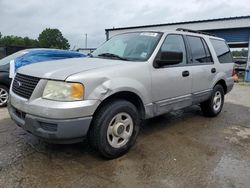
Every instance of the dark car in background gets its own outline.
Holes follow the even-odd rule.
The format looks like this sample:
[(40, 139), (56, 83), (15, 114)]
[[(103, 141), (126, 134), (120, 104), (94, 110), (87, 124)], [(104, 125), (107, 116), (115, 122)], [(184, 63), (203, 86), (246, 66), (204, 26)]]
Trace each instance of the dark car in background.
[(235, 70), (238, 71), (246, 71), (247, 67), (247, 57), (234, 57), (235, 66)]
[(26, 49), (28, 50), (23, 50), (15, 53), (2, 59), (0, 59), (0, 107), (3, 107), (7, 105), (9, 90), (13, 76), (18, 68), (22, 67), (23, 66), (35, 63), (47, 61), (64, 59), (71, 58), (81, 58), (86, 57), (85, 55), (77, 52), (64, 50), (50, 49)]
[(239, 81), (244, 81), (245, 79), (248, 67), (247, 66), (247, 59), (248, 61), (247, 57), (234, 57), (234, 59), (235, 66), (234, 67), (236, 76), (237, 74), (238, 80)]

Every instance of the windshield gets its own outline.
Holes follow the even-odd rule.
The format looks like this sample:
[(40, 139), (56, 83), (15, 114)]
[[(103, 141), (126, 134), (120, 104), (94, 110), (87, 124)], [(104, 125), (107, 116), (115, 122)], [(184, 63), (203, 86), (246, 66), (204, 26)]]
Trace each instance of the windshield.
[(124, 60), (135, 61), (145, 61), (150, 57), (154, 50), (162, 35), (161, 33), (153, 32), (136, 32), (134, 33), (129, 33), (118, 35), (113, 37), (92, 53), (92, 57), (107, 58)]
[(18, 52), (17, 52), (4, 58), (0, 60), (0, 67), (1, 65), (5, 65), (9, 63), (10, 63), (11, 60), (15, 60), (16, 58), (21, 56), (25, 54), (26, 53), (28, 52), (24, 51), (20, 51)]

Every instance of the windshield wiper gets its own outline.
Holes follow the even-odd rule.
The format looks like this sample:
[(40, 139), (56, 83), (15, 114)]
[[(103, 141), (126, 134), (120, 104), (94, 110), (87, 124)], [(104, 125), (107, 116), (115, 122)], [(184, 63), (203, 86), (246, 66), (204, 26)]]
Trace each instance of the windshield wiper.
[(115, 58), (121, 60), (128, 61), (128, 59), (126, 58), (121, 57), (118, 55), (110, 53), (104, 53), (97, 55), (100, 57), (106, 57)]

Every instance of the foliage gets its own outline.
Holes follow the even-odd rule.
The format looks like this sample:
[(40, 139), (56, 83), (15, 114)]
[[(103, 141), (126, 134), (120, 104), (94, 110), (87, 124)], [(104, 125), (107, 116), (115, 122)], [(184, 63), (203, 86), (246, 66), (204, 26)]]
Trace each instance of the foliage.
[(69, 43), (67, 39), (63, 37), (62, 33), (57, 29), (53, 29), (47, 28), (39, 35), (38, 40), (41, 47), (50, 48), (67, 49), (71, 48), (70, 47)]
[(18, 46), (33, 47), (37, 47), (39, 46), (38, 41), (33, 39), (29, 39), (28, 37), (23, 37), (25, 38), (14, 36), (4, 36), (0, 38), (0, 45), (5, 46)]
[(0, 46), (17, 46), (28, 47), (39, 48), (37, 47), (48, 48), (67, 49), (71, 48), (67, 39), (63, 37), (62, 33), (57, 29), (45, 29), (39, 36), (38, 40), (36, 39), (31, 39), (27, 37), (22, 37), (16, 36), (10, 35), (12, 36), (3, 36), (1, 32), (0, 33)]
[(248, 55), (248, 50), (244, 49), (239, 50), (241, 51), (232, 51), (233, 56), (236, 57), (247, 57)]

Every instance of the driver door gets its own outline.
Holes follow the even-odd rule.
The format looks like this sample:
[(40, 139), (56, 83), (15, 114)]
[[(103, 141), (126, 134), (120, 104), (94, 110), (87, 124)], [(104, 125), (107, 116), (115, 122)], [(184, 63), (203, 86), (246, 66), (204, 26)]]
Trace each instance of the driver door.
[[(172, 110), (176, 110), (184, 107), (192, 105), (191, 89), (192, 85), (192, 80), (191, 67), (187, 65), (187, 55), (186, 46), (182, 35), (174, 34), (169, 34), (163, 43), (154, 63), (154, 67), (152, 71), (152, 96), (155, 107), (156, 114), (159, 115), (167, 112)], [(157, 62), (157, 57), (159, 60), (160, 54), (164, 52), (183, 53), (182, 61), (175, 65), (155, 66)]]

